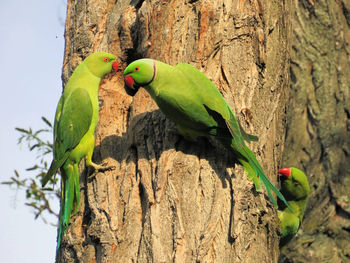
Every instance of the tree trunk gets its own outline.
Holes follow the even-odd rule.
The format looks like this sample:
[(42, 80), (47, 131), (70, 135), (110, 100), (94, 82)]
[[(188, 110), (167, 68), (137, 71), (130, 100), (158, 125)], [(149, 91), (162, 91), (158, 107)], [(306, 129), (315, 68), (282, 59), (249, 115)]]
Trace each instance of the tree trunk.
[(291, 75), (291, 98), (289, 106), (286, 142), (283, 160), (284, 166), (294, 166), (303, 169), (308, 176), (311, 188), (311, 195), (303, 224), (297, 236), (283, 253), (282, 262), (350, 262), (350, 201), (349, 197), (350, 189), (350, 74), (350, 64), (349, 60), (350, 52), (350, 2), (338, 0), (334, 1), (323, 1), (301, 0), (294, 2)]
[[(142, 88), (133, 99), (125, 94), (122, 73), (107, 75), (100, 88), (100, 119), (96, 133), (95, 161), (116, 166), (115, 170), (91, 175), (85, 171), (81, 177), (82, 196), (78, 213), (72, 218), (58, 255), (57, 262), (276, 262), (279, 254), (278, 241), (279, 223), (275, 209), (265, 195), (257, 192), (240, 165), (235, 165), (234, 157), (212, 138), (202, 138), (196, 143), (187, 141), (177, 134), (174, 123), (165, 118), (147, 93)], [(150, 57), (174, 65), (180, 62), (186, 62), (196, 66), (214, 82), (226, 99), (247, 131), (259, 136), (259, 142), (249, 145), (272, 181), (276, 184), (276, 170), (281, 163), (284, 138), (285, 115), (288, 98), (289, 50), (289, 1), (238, 1), (222, 0), (194, 1), (189, 0), (155, 1), (122, 0), (118, 1), (92, 1), (69, 1), (66, 24), (66, 46), (63, 73), (64, 82), (68, 79), (74, 67), (88, 54), (95, 51), (106, 51), (116, 54), (123, 68), (132, 60), (143, 57)]]

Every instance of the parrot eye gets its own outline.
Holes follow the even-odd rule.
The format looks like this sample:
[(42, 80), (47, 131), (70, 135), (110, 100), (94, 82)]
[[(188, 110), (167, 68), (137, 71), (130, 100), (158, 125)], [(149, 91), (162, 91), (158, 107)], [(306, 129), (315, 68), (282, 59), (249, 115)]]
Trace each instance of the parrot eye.
[(107, 57), (104, 57), (103, 61), (104, 59), (104, 62), (109, 62), (111, 60)]
[(139, 68), (138, 66), (134, 68), (134, 71), (137, 72), (140, 70), (140, 66)]
[(293, 180), (294, 185), (296, 186), (300, 185), (300, 182), (299, 182), (295, 180)]

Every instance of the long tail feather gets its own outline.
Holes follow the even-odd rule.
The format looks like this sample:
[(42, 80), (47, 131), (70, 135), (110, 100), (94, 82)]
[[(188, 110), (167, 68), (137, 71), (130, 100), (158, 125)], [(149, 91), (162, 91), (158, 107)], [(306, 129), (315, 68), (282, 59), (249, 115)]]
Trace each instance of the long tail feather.
[(56, 250), (57, 252), (59, 248), (61, 243), (61, 239), (64, 233), (65, 228), (63, 222), (63, 215), (65, 198), (64, 197), (65, 189), (65, 185), (64, 181), (65, 181), (67, 176), (66, 175), (64, 171), (64, 169), (62, 169), (61, 178), (61, 192), (60, 209), (59, 222), (57, 240)]
[[(288, 203), (280, 191), (273, 185), (269, 179), (265, 174), (262, 168), (252, 152), (251, 151), (247, 146), (244, 146), (241, 151), (238, 152), (247, 160), (245, 161), (241, 159), (243, 158), (238, 158), (238, 159), (243, 166), (246, 171), (248, 171), (248, 176), (252, 178), (256, 188), (257, 184), (255, 181), (259, 178), (261, 179), (264, 185), (269, 197), (273, 204), (277, 207), (277, 203), (275, 198), (273, 196), (271, 190), (276, 194), (278, 198), (282, 200), (288, 208), (289, 210), (293, 212), (293, 210)], [(253, 175), (252, 174), (251, 170), (255, 170), (255, 176)], [(258, 187), (257, 190), (259, 190)]]
[(253, 181), (257, 190), (261, 189), (260, 188), (260, 184), (259, 177), (263, 181), (264, 185), (269, 197), (274, 205), (277, 207), (277, 203), (271, 192), (271, 190), (275, 192), (278, 197), (283, 201), (290, 211), (294, 212), (293, 211), (289, 204), (281, 193), (271, 182), (268, 177), (264, 173), (262, 168), (256, 158), (253, 152), (244, 144), (244, 140), (249, 141), (253, 141), (258, 139), (257, 137), (246, 133), (237, 121), (233, 113), (231, 111), (231, 116), (229, 121), (225, 120), (227, 126), (232, 136), (231, 143), (227, 140), (221, 139), (222, 143), (227, 147), (232, 149), (239, 162), (243, 165), (244, 169), (248, 174), (248, 178)]
[(61, 200), (59, 223), (56, 252), (59, 248), (66, 229), (70, 222), (70, 216), (76, 212), (79, 204), (80, 189), (79, 182), (79, 173), (77, 164), (69, 165), (64, 166), (62, 174)]
[(73, 214), (75, 214), (77, 212), (79, 204), (80, 198), (80, 190), (79, 177), (79, 173), (78, 164), (75, 163), (73, 166), (74, 172), (74, 191), (75, 195), (74, 202), (74, 209)]
[(44, 187), (51, 178), (64, 163), (67, 159), (70, 153), (70, 152), (67, 151), (59, 161), (58, 159), (58, 161), (54, 159), (51, 164), (47, 173), (44, 177), (41, 182), (42, 182), (42, 187)]
[(242, 159), (238, 158), (238, 160), (242, 165), (246, 173), (248, 174), (248, 178), (253, 181), (256, 189), (258, 192), (261, 189), (260, 180), (257, 175), (256, 171), (250, 166), (248, 162)]

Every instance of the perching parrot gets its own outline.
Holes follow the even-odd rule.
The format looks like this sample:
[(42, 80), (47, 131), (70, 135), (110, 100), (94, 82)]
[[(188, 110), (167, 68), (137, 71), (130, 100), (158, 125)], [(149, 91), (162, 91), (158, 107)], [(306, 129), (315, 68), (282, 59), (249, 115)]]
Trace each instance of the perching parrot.
[(47, 173), (42, 181), (43, 188), (53, 175), (60, 169), (62, 178), (61, 183), (61, 203), (57, 243), (57, 251), (59, 247), (66, 228), (70, 221), (70, 216), (77, 211), (79, 203), (80, 191), (78, 165), (82, 158), (86, 157), (86, 165), (91, 166), (96, 170), (109, 168), (99, 165), (92, 162), (92, 157), (95, 144), (94, 132), (99, 118), (99, 111), (98, 90), (101, 79), (113, 69), (118, 70), (118, 64), (114, 55), (103, 52), (98, 52), (90, 55), (82, 62), (77, 66), (66, 85), (57, 107), (54, 124), (54, 139), (53, 160)]
[(301, 224), (306, 207), (308, 197), (310, 193), (310, 189), (307, 177), (301, 170), (291, 167), (293, 168), (283, 168), (278, 171), (280, 175), (281, 183), (281, 192), (284, 196), (293, 210), (293, 213), (287, 209), (284, 203), (278, 200), (278, 216), (281, 223), (282, 232), (280, 242), (280, 247), (281, 247), (288, 243), (294, 236), (297, 232)]
[(211, 81), (201, 72), (196, 68), (188, 64), (182, 63), (173, 66), (151, 59), (141, 59), (135, 61), (128, 65), (124, 72), (126, 86), (126, 90), (129, 95), (134, 95), (140, 87), (144, 87), (154, 100), (165, 115), (176, 123), (179, 132), (185, 137), (194, 140), (199, 136), (205, 136), (209, 135), (214, 136), (227, 148), (232, 151), (238, 161), (242, 164), (250, 179), (254, 182), (256, 189), (260, 190), (260, 182), (259, 177), (263, 181), (269, 197), (276, 207), (277, 203), (271, 192), (271, 188), (288, 207), (288, 204), (283, 196), (264, 173), (263, 170), (252, 151), (247, 147), (244, 141), (256, 141), (257, 137), (244, 132), (231, 109), (219, 91)]

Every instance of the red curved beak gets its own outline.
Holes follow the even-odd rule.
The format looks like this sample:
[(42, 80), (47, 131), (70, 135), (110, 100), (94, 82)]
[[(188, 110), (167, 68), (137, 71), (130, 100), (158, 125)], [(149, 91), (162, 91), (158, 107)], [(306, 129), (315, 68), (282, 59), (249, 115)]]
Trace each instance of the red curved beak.
[(127, 75), (126, 75), (124, 79), (125, 79), (125, 82), (128, 87), (129, 88), (133, 89), (134, 82), (135, 82), (133, 78), (131, 76)]
[(278, 174), (285, 176), (286, 178), (290, 178), (289, 177), (291, 174), (291, 168), (282, 168), (278, 170)]
[(118, 70), (119, 66), (117, 62), (115, 60), (112, 65), (113, 68), (116, 72)]
[(128, 95), (133, 96), (135, 95), (140, 87), (140, 86), (136, 84), (134, 79), (130, 75), (126, 75), (124, 78), (125, 83), (125, 87), (124, 87)]

